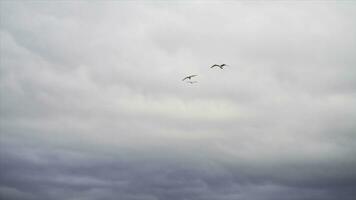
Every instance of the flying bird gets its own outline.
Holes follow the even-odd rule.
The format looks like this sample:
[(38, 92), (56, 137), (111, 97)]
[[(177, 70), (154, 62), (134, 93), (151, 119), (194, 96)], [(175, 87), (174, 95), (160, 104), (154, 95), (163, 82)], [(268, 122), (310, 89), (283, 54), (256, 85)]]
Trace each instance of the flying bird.
[(225, 64), (217, 65), (219, 64), (215, 64), (209, 68), (220, 67), (218, 68), (223, 69), (224, 66), (229, 66)]
[(189, 75), (191, 76), (187, 76), (181, 80), (183, 81), (187, 79), (191, 80), (191, 78), (196, 76), (198, 75)]

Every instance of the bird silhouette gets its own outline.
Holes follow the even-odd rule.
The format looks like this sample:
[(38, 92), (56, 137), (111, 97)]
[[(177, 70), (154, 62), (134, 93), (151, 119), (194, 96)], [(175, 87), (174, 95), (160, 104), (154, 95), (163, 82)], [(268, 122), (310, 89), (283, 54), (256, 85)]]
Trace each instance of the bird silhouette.
[(187, 76), (181, 80), (183, 81), (187, 79), (191, 80), (191, 78), (196, 76), (198, 75), (189, 75), (191, 76)]
[(224, 66), (229, 66), (227, 64), (223, 64), (219, 65), (218, 64), (215, 64), (209, 68), (220, 67), (218, 68), (223, 69)]

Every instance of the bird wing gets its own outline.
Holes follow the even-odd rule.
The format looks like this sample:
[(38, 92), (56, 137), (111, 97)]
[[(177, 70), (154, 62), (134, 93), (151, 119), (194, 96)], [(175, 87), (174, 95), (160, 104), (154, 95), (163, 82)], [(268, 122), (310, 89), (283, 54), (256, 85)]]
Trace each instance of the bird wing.
[(190, 78), (194, 77), (198, 75), (189, 75), (191, 76), (187, 76), (181, 80), (183, 81), (187, 79), (192, 79)]
[(216, 64), (215, 64), (210, 67), (211, 68), (212, 68), (220, 65)]

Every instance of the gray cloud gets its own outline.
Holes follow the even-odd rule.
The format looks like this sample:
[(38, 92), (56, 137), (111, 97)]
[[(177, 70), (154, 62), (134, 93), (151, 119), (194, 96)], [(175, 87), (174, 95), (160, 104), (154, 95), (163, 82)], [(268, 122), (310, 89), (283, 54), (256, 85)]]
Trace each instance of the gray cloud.
[[(356, 98), (355, 43), (356, 28), (355, 4), (351, 2), (275, 2), (263, 3), (251, 2), (169, 3), (135, 2), (67, 2), (47, 3), (19, 2), (1, 2), (0, 11), (0, 128), (1, 132), (0, 149), (0, 196), (5, 199), (171, 199), (257, 199), (352, 199), (355, 195), (356, 177), (355, 140)], [(198, 74), (198, 84), (188, 85), (180, 80), (190, 73)], [(224, 70), (208, 68), (215, 63), (227, 63), (231, 65)]]

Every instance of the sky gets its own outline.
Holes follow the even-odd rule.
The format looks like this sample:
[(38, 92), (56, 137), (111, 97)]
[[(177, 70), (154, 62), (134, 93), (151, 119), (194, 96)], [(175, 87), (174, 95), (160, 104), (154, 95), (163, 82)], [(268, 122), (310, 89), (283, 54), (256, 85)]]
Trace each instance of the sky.
[[(356, 3), (352, 1), (118, 1), (4, 1), (0, 2), (0, 198), (10, 200), (215, 200), (352, 200), (356, 195)], [(186, 75), (198, 74), (192, 79), (198, 83), (190, 84), (182, 80)], [(223, 63), (230, 65), (222, 70), (210, 66)]]

